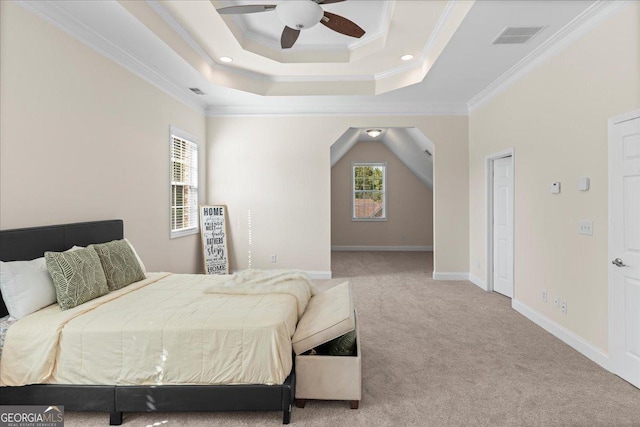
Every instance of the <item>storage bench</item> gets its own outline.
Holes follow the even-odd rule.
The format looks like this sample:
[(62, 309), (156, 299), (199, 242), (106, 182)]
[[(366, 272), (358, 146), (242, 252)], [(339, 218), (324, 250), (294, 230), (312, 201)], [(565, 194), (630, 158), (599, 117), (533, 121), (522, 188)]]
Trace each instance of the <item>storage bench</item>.
[[(312, 297), (292, 339), (294, 350), (296, 354), (295, 362), (296, 376), (296, 406), (302, 408), (308, 399), (333, 400), (349, 400), (351, 409), (357, 409), (361, 398), (361, 353), (360, 336), (357, 319), (357, 314), (354, 308), (350, 285), (346, 282)], [(308, 354), (309, 350), (316, 348), (353, 330), (356, 330), (356, 350), (354, 356), (336, 356), (320, 354)]]

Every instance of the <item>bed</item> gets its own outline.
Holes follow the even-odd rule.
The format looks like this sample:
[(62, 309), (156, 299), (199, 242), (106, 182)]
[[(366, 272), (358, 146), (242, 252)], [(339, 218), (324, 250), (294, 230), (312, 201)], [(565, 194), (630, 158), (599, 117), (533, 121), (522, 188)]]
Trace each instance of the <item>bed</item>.
[[(121, 425), (124, 412), (167, 411), (283, 411), (283, 424), (289, 424), (295, 392), (295, 371), (290, 353), (281, 360), (291, 360), (290, 366), (283, 364), (289, 376), (279, 374), (277, 381), (270, 377), (266, 381), (271, 383), (210, 385), (209, 381), (217, 381), (216, 377), (181, 383), (180, 377), (149, 381), (122, 381), (117, 384), (101, 383), (99, 376), (83, 382), (90, 375), (68, 376), (60, 379), (64, 384), (55, 383), (0, 387), (0, 402), (5, 405), (64, 405), (66, 410), (79, 411), (109, 412), (111, 425)], [(43, 256), (45, 251), (62, 252), (76, 245), (80, 247), (124, 238), (122, 219), (0, 231), (0, 261), (29, 260)], [(138, 290), (131, 290), (131, 294), (144, 291), (149, 293), (143, 298), (149, 298), (151, 291), (157, 293), (163, 291), (156, 288), (171, 285), (171, 277), (161, 278), (151, 275), (154, 282)], [(0, 301), (0, 317), (9, 314), (4, 301)], [(114, 302), (126, 306), (128, 297), (125, 295)], [(101, 311), (99, 306), (91, 316), (98, 316)], [(90, 341), (85, 341), (85, 349), (90, 352)], [(35, 313), (43, 316), (47, 314), (44, 308), (42, 313)], [(224, 297), (217, 296), (218, 300), (225, 301)], [(20, 324), (20, 319), (12, 327)], [(88, 328), (84, 325), (76, 329)], [(225, 377), (226, 382), (233, 381)], [(274, 309), (269, 306), (265, 310)]]

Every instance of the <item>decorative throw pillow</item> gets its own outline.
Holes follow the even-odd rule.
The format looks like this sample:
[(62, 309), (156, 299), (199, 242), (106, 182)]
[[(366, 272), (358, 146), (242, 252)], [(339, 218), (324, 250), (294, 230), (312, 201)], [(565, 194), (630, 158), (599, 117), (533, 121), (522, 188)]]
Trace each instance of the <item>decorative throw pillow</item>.
[(56, 302), (56, 292), (52, 281), (47, 271), (44, 257), (28, 261), (0, 262), (0, 290), (9, 313), (14, 319), (20, 319), (40, 309)]
[(100, 259), (106, 278), (108, 287), (112, 291), (122, 288), (134, 282), (145, 279), (145, 276), (139, 263), (129, 243), (124, 240), (117, 240), (106, 243), (91, 245), (97, 253)]
[(354, 356), (356, 352), (356, 331), (354, 330), (334, 339), (327, 343), (329, 354), (333, 356)]
[(68, 252), (57, 253), (53, 252), (45, 252), (46, 265), (55, 287), (58, 302), (62, 310), (69, 309), (110, 292), (97, 252), (91, 247)]

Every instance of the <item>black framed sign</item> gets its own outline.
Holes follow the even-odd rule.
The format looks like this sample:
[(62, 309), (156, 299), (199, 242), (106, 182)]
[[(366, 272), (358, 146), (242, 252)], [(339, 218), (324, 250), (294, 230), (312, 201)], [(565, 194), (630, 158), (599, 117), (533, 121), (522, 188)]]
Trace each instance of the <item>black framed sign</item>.
[(226, 206), (222, 205), (200, 205), (200, 223), (204, 268), (205, 274), (229, 274), (229, 267), (227, 241), (226, 216)]

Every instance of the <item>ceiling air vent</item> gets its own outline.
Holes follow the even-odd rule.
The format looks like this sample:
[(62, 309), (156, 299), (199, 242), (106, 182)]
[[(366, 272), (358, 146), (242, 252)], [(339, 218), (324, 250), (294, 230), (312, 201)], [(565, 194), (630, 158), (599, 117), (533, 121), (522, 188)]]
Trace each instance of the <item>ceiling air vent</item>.
[(542, 30), (545, 27), (507, 27), (503, 32), (496, 37), (492, 44), (523, 44), (527, 42)]
[(192, 92), (198, 95), (205, 95), (205, 93), (201, 90), (198, 88), (189, 88)]

